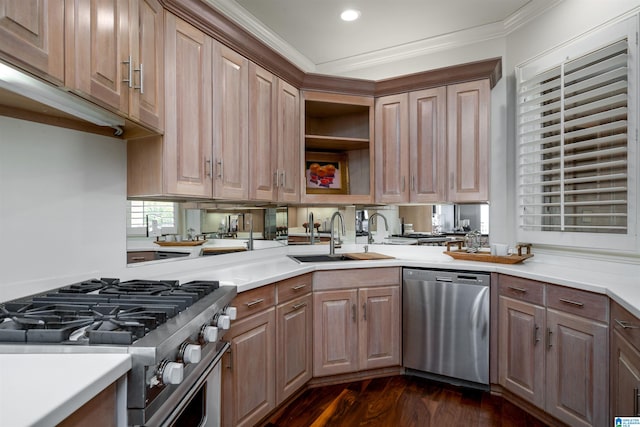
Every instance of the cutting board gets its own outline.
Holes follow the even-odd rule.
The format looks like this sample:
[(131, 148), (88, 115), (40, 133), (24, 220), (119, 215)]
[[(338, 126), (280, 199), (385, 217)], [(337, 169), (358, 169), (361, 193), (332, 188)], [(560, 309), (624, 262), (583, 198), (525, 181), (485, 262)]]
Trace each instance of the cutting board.
[(204, 253), (213, 254), (220, 254), (238, 252), (242, 252), (247, 251), (247, 248), (243, 246), (242, 247), (238, 246), (239, 247), (207, 247), (202, 249), (203, 254)]
[(203, 244), (208, 241), (206, 240), (198, 240), (194, 241), (179, 241), (181, 242), (173, 241), (154, 241), (155, 244), (162, 246), (198, 246)]
[(373, 252), (365, 252), (361, 253), (347, 253), (343, 254), (345, 257), (356, 260), (366, 260), (389, 259), (395, 259), (395, 257)]

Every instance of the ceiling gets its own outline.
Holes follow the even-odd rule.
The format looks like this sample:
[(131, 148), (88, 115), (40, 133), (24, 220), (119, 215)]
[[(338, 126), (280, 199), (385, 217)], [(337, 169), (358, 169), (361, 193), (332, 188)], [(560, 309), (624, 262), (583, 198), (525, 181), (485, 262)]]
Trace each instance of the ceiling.
[[(360, 66), (414, 56), (439, 50), (504, 36), (562, 0), (326, 0), (204, 0), (305, 71), (336, 74)], [(353, 22), (343, 22), (338, 15), (346, 8), (358, 9), (361, 13), (360, 19)]]

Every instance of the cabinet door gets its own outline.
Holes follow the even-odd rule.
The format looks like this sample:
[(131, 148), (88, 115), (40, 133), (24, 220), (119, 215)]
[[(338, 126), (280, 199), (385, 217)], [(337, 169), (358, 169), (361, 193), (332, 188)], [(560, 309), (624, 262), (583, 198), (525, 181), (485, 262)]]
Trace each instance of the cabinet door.
[(277, 307), (277, 326), (276, 391), (276, 405), (278, 405), (307, 383), (312, 377), (312, 339), (313, 329), (312, 306), (313, 302), (312, 293), (304, 296)]
[(447, 90), (448, 156), (448, 170), (449, 174), (448, 193), (448, 202), (484, 202), (489, 200), (489, 116), (490, 88), (488, 80), (481, 80), (448, 86)]
[(608, 421), (608, 368), (608, 329), (606, 325), (580, 317), (549, 309), (547, 309), (547, 362), (546, 377), (547, 381), (546, 392), (546, 411), (560, 420), (572, 426), (599, 426), (606, 425)]
[(189, 24), (169, 13), (165, 13), (165, 101), (166, 115), (163, 151), (164, 166), (165, 192), (169, 194), (211, 198), (212, 194), (212, 127), (211, 123), (212, 109), (212, 58), (213, 40)]
[(131, 102), (130, 116), (134, 119), (159, 130), (163, 130), (163, 111), (164, 67), (163, 60), (164, 38), (163, 9), (157, 0), (131, 0), (131, 30), (132, 74)]
[(223, 367), (223, 426), (252, 426), (269, 413), (275, 406), (275, 364), (274, 354), (275, 332), (275, 309), (271, 308), (260, 313), (237, 322), (232, 325), (225, 338), (230, 340), (231, 345), (230, 352), (225, 355), (225, 361)]
[(278, 79), (278, 114), (277, 121), (278, 125), (277, 134), (279, 158), (278, 200), (282, 202), (298, 202), (300, 197), (300, 175), (301, 171), (300, 148), (300, 95), (298, 89), (287, 83)]
[(249, 158), (250, 198), (254, 200), (274, 201), (277, 178), (278, 160), (277, 117), (277, 81), (274, 75), (253, 63), (249, 63)]
[(65, 81), (67, 86), (84, 94), (96, 101), (126, 114), (129, 112), (129, 88), (125, 80), (129, 80), (129, 67), (126, 62), (130, 59), (129, 38), (129, 0), (102, 0), (98, 1), (66, 0), (65, 7), (66, 54)]
[(499, 383), (508, 390), (544, 409), (544, 381), (545, 351), (544, 347), (545, 317), (545, 311), (542, 307), (500, 296), (499, 301), (499, 364)]
[(358, 347), (357, 306), (358, 302), (357, 290), (340, 290), (336, 291), (318, 292), (314, 293), (314, 377), (358, 371)]
[(359, 289), (360, 324), (359, 328), (360, 370), (400, 365), (400, 350), (401, 346), (400, 335), (400, 309), (399, 286), (392, 287), (372, 288), (365, 288)]
[(408, 93), (377, 98), (375, 104), (375, 173), (376, 203), (400, 203), (409, 201), (408, 183), (409, 159), (409, 130)]
[(636, 349), (615, 330), (612, 335), (611, 368), (611, 417), (623, 416), (634, 417), (640, 415), (640, 406), (638, 400), (638, 395), (640, 391), (640, 352)]
[(441, 87), (421, 91), (413, 92), (409, 94), (410, 152), (410, 201), (420, 203), (446, 202), (446, 113), (446, 87)]
[(241, 55), (219, 43), (215, 43), (214, 64), (214, 86), (213, 91), (214, 107), (214, 144), (215, 162), (214, 197), (248, 200), (248, 65), (248, 60)]
[(57, 84), (62, 84), (64, 79), (64, 0), (0, 0), (0, 56), (9, 62), (29, 70)]

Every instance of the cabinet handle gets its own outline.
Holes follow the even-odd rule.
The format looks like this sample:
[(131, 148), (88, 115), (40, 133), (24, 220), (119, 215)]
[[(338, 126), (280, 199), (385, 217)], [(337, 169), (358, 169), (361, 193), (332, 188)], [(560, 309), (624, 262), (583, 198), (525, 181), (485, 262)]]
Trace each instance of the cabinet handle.
[(402, 177), (401, 188), (401, 192), (404, 193), (405, 191), (406, 184), (405, 186), (406, 177), (404, 176)]
[(306, 284), (302, 284), (300, 285), (299, 285), (292, 287), (292, 290), (297, 291), (298, 291), (306, 287), (308, 285)]
[(254, 306), (263, 302), (264, 302), (264, 299), (260, 298), (250, 302), (245, 303), (245, 305), (248, 307), (246, 308), (250, 308)]
[(560, 298), (559, 301), (563, 303), (579, 307), (583, 307), (584, 305), (583, 303), (575, 301), (562, 298)]
[(366, 304), (365, 302), (362, 306), (363, 310), (363, 320), (365, 321), (367, 320), (366, 311)]
[(527, 290), (524, 288), (515, 287), (511, 286), (508, 286), (508, 288), (514, 291), (521, 293), (527, 293)]
[(130, 260), (135, 261), (144, 261), (146, 258), (143, 256), (135, 256), (130, 258), (132, 259)]
[(282, 170), (284, 171), (281, 171), (281, 187), (283, 187), (284, 189), (286, 182), (286, 171)]
[(541, 342), (540, 341), (539, 333), (539, 329), (540, 329), (538, 325), (535, 325), (534, 328), (534, 346), (538, 344), (537, 343)]
[(634, 392), (633, 399), (633, 412), (634, 416), (638, 416), (640, 411), (639, 410), (638, 398), (640, 395), (639, 390), (638, 388), (634, 388), (633, 394)]
[(228, 352), (228, 360), (227, 369), (232, 369), (233, 367), (233, 356), (231, 348), (229, 348), (227, 352)]
[(450, 175), (450, 190), (453, 190), (454, 188), (454, 179), (455, 177), (454, 172), (451, 172)]
[(552, 348), (552, 343), (551, 341), (553, 332), (552, 332), (550, 328), (547, 328), (547, 348), (550, 349)]
[(142, 94), (144, 93), (143, 84), (144, 75), (143, 72), (143, 65), (144, 64), (140, 63), (140, 67), (137, 69), (132, 70), (139, 73), (139, 82), (140, 82), (139, 86), (133, 86), (134, 89), (139, 89), (141, 95)]
[(415, 175), (412, 175), (411, 180), (411, 191), (414, 191), (415, 193), (416, 187), (416, 179)]
[(222, 179), (223, 177), (223, 160), (221, 159), (217, 161), (218, 169), (218, 178)]
[(352, 304), (352, 320), (355, 324), (356, 320), (356, 304)]
[(630, 323), (627, 321), (615, 319), (615, 321), (618, 325), (624, 329), (636, 329), (640, 328), (640, 326), (634, 325)]
[(128, 69), (127, 74), (127, 78), (122, 80), (122, 82), (126, 83), (129, 88), (133, 88), (132, 73), (132, 63), (131, 56), (129, 56), (127, 60), (122, 62), (122, 64), (126, 64)]
[(274, 180), (274, 185), (276, 188), (279, 187), (279, 172), (280, 171), (276, 170), (273, 175), (274, 175), (273, 182)]
[(212, 176), (212, 163), (211, 159), (205, 159), (205, 172), (207, 177), (211, 178)]
[(292, 310), (298, 310), (303, 307), (307, 306), (307, 303), (300, 303), (298, 304), (297, 304), (293, 306), (292, 305)]

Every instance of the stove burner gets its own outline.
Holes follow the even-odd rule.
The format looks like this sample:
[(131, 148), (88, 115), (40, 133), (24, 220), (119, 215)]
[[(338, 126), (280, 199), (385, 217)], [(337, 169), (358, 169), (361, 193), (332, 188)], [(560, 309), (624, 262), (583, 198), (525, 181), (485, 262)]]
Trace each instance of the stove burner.
[(28, 299), (12, 301), (0, 306), (0, 342), (23, 342), (89, 344), (109, 344), (130, 345), (136, 340), (142, 337), (219, 287), (218, 281), (193, 281), (180, 286), (178, 281), (152, 281), (136, 280), (120, 283), (118, 279), (92, 279), (67, 286), (56, 291)]

